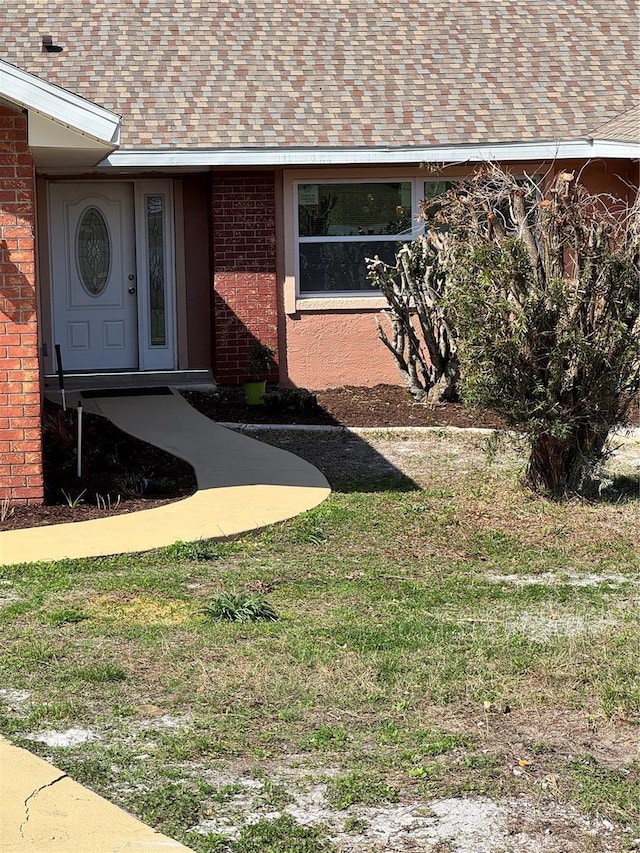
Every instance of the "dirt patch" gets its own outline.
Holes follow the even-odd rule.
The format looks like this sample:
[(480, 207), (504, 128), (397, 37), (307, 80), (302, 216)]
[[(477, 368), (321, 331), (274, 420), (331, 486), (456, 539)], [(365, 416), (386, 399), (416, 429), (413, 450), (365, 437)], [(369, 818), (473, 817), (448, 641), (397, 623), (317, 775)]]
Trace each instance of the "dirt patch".
[(574, 587), (594, 587), (603, 584), (615, 585), (624, 584), (640, 585), (640, 579), (619, 574), (579, 574), (575, 573), (559, 574), (551, 572), (543, 572), (535, 575), (486, 574), (485, 579), (491, 582), (509, 584), (518, 587), (524, 587), (534, 585), (543, 585), (547, 586), (568, 585)]
[[(237, 838), (242, 828), (261, 820), (273, 820), (283, 814), (291, 815), (301, 825), (324, 825), (340, 853), (374, 853), (378, 851), (405, 853), (428, 850), (440, 853), (547, 853), (602, 853), (620, 848), (623, 836), (611, 821), (586, 816), (573, 806), (554, 801), (552, 797), (522, 795), (497, 799), (481, 796), (426, 798), (374, 806), (352, 805), (342, 810), (331, 805), (328, 798), (328, 780), (337, 777), (338, 771), (334, 767), (316, 768), (310, 773), (309, 768), (279, 765), (268, 770), (268, 781), (260, 781), (246, 774), (242, 767), (227, 766), (219, 772), (212, 770), (207, 777), (217, 789), (233, 783), (235, 791), (225, 802), (216, 806), (215, 815), (198, 825), (197, 830), (201, 834), (218, 833), (229, 839)], [(275, 786), (291, 801), (277, 808), (270, 802), (269, 791)]]
[(65, 731), (56, 731), (52, 730), (30, 735), (28, 738), (34, 741), (43, 743), (51, 747), (74, 747), (83, 744), (92, 742), (98, 739), (97, 735), (90, 730), (84, 729), (78, 727), (74, 727)]
[[(330, 834), (341, 853), (372, 853), (377, 850), (395, 853), (429, 850), (450, 853), (489, 853), (499, 850), (503, 853), (580, 853), (612, 850), (611, 843), (622, 838), (609, 821), (588, 820), (575, 809), (557, 804), (542, 806), (528, 799), (515, 799), (495, 802), (487, 798), (456, 798), (390, 806), (382, 808), (351, 808), (347, 814), (326, 807), (323, 803), (323, 786), (311, 790), (295, 804), (285, 807), (284, 812), (303, 825), (319, 823), (329, 827)], [(208, 832), (218, 832), (229, 837), (237, 837), (237, 827), (229, 832), (228, 824), (218, 818), (201, 827)], [(275, 819), (281, 812), (259, 813), (248, 812), (247, 824), (262, 818)], [(356, 820), (365, 828), (360, 832), (344, 832), (346, 819)]]

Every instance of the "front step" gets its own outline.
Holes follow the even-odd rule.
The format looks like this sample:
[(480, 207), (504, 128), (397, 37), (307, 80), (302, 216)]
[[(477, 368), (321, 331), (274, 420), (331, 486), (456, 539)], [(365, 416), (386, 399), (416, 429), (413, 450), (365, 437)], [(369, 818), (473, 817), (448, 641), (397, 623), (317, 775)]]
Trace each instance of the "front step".
[[(145, 387), (168, 386), (180, 388), (205, 388), (209, 390), (215, 389), (216, 385), (210, 370), (202, 369), (191, 369), (193, 370), (120, 372), (64, 373), (64, 387), (67, 392), (91, 390), (95, 391), (113, 389)], [(44, 378), (44, 388), (46, 392), (59, 391), (59, 382), (57, 374), (47, 374)]]

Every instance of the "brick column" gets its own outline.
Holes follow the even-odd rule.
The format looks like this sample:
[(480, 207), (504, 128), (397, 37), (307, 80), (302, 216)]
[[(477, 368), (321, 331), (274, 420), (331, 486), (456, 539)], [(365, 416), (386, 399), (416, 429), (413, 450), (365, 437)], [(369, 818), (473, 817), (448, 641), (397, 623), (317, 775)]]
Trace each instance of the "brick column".
[(215, 176), (212, 185), (213, 226), (214, 314), (214, 378), (220, 383), (238, 383), (244, 380), (244, 368), (249, 350), (256, 340), (275, 349), (278, 341), (278, 319), (276, 282), (275, 175), (271, 173), (226, 173)]
[(22, 113), (0, 105), (0, 499), (7, 498), (13, 502), (41, 503), (43, 499), (41, 410), (35, 286), (35, 183), (33, 162), (27, 146), (27, 119)]

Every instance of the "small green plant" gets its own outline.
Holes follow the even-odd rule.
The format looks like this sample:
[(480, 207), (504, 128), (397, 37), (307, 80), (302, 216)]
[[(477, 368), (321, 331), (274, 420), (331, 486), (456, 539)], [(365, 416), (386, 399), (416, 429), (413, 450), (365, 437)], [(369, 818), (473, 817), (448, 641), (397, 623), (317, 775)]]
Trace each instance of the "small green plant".
[(473, 741), (472, 737), (444, 731), (437, 729), (429, 729), (416, 732), (416, 738), (418, 742), (421, 753), (425, 756), (433, 757), (445, 754), (459, 747), (468, 747), (472, 745)]
[(225, 592), (213, 599), (203, 608), (206, 619), (244, 622), (261, 620), (276, 621), (278, 617), (274, 607), (261, 597), (247, 592)]
[(49, 614), (49, 622), (54, 627), (59, 627), (65, 624), (75, 624), (85, 620), (88, 618), (84, 612), (77, 608), (70, 607), (55, 611)]
[(438, 778), (442, 772), (442, 766), (435, 762), (424, 765), (414, 764), (407, 768), (407, 773), (411, 778), (423, 781)]
[(258, 381), (265, 379), (274, 371), (276, 366), (274, 360), (275, 350), (270, 346), (255, 342), (249, 352), (245, 369), (245, 373), (248, 379)]
[(344, 821), (343, 832), (351, 834), (361, 834), (365, 832), (368, 826), (367, 820), (354, 816), (350, 816)]
[(496, 768), (499, 763), (498, 759), (493, 755), (469, 754), (464, 760), (464, 765), (467, 769), (474, 770), (491, 770)]
[(304, 745), (310, 748), (325, 751), (340, 751), (346, 746), (349, 740), (348, 732), (342, 728), (330, 726), (323, 724), (311, 734), (311, 735)]
[(171, 835), (177, 835), (186, 827), (191, 827), (198, 823), (201, 817), (201, 811), (202, 793), (187, 787), (183, 784), (174, 782), (168, 782), (156, 788), (138, 793), (130, 799), (128, 805), (144, 822), (149, 823), (162, 832)]
[(117, 664), (109, 662), (103, 663), (95, 663), (89, 664), (76, 670), (76, 675), (86, 681), (94, 683), (99, 683), (118, 682), (126, 680), (127, 676), (125, 670)]
[(328, 538), (326, 533), (323, 528), (316, 524), (311, 520), (307, 519), (293, 528), (293, 533), (294, 539), (297, 543), (318, 546), (322, 545)]
[(32, 634), (28, 634), (12, 646), (10, 654), (14, 669), (18, 671), (28, 670), (49, 665), (51, 661), (56, 659), (56, 650), (50, 643), (43, 639)]
[(112, 762), (108, 755), (102, 754), (97, 750), (84, 755), (78, 755), (76, 750), (63, 748), (56, 751), (55, 761), (57, 766), (77, 782), (94, 790), (108, 786), (112, 773)]
[(208, 833), (204, 834), (196, 831), (190, 831), (182, 835), (181, 841), (189, 846), (188, 850), (192, 850), (196, 853), (232, 853), (233, 848), (230, 846), (228, 838), (224, 835), (219, 833)]
[(199, 732), (187, 729), (170, 730), (162, 734), (158, 739), (158, 754), (164, 759), (169, 759), (173, 761), (193, 761), (206, 756), (208, 757), (217, 756), (224, 753), (225, 747), (223, 742), (213, 734)]
[(258, 799), (258, 803), (263, 803), (268, 805), (273, 809), (280, 810), (293, 801), (293, 797), (284, 785), (276, 783), (269, 779), (264, 779), (261, 795)]
[(240, 783), (229, 783), (218, 788), (212, 795), (212, 799), (214, 802), (222, 804), (230, 801), (243, 792), (244, 788)]
[[(391, 720), (382, 720), (379, 726), (377, 738), (380, 743), (383, 744), (397, 743), (401, 736), (401, 729)], [(395, 668), (392, 663), (390, 667), (381, 667), (381, 674), (387, 675), (395, 673)]]
[(548, 754), (552, 754), (554, 751), (554, 747), (549, 743), (544, 741), (540, 741), (534, 740), (529, 745), (529, 750), (533, 756), (538, 756)]
[(399, 790), (371, 774), (360, 771), (353, 771), (332, 781), (329, 785), (327, 794), (330, 804), (339, 809), (345, 809), (352, 805), (357, 804), (369, 806), (375, 806), (385, 802), (390, 803), (399, 802)]
[(166, 555), (176, 560), (189, 560), (201, 562), (211, 560), (219, 559), (219, 550), (216, 542), (200, 539), (193, 542), (177, 541), (163, 550)]
[(84, 502), (83, 499), (87, 489), (83, 489), (79, 494), (74, 497), (72, 493), (62, 489), (61, 490), (67, 504), (70, 508), (74, 509)]

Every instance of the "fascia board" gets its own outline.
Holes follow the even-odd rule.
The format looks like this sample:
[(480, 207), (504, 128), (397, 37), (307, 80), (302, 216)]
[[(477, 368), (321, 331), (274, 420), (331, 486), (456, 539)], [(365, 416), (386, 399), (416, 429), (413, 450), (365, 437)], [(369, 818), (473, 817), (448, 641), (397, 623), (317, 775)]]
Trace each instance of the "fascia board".
[(113, 147), (119, 145), (121, 117), (114, 113), (60, 87), (56, 86), (5, 62), (0, 60), (0, 96), (19, 107), (42, 114), (58, 123), (101, 143)]
[(640, 149), (638, 145), (591, 140), (575, 140), (526, 143), (505, 143), (481, 145), (419, 146), (408, 148), (316, 148), (182, 149), (147, 148), (143, 149), (121, 149), (111, 154), (98, 165), (105, 168), (148, 167), (229, 166), (285, 166), (391, 164), (428, 162), (455, 163), (492, 161), (501, 162), (518, 162), (530, 160), (585, 159), (597, 157), (632, 159), (640, 157)]
[[(596, 156), (614, 158), (622, 157), (626, 159), (640, 159), (640, 142), (618, 142), (610, 140), (594, 139), (590, 142), (598, 152)], [(621, 151), (628, 152), (624, 154), (620, 154)]]

